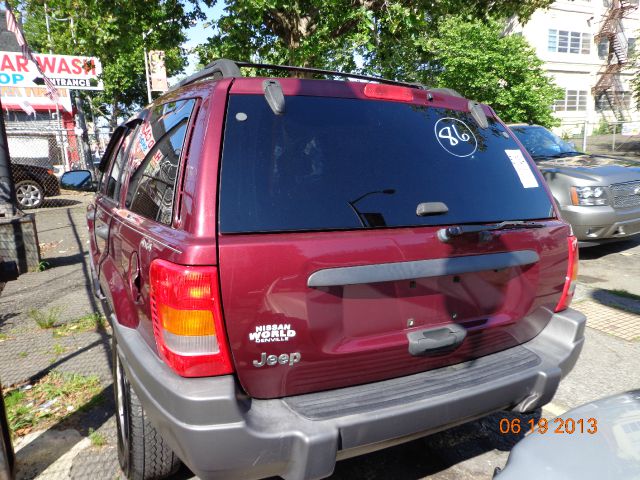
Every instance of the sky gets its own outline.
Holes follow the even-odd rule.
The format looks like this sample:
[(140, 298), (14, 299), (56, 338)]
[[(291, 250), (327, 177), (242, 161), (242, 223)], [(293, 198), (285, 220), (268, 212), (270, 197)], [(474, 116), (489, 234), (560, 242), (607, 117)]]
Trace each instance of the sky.
[[(207, 19), (199, 22), (190, 28), (186, 32), (188, 40), (182, 45), (185, 49), (190, 50), (199, 45), (205, 43), (212, 32), (212, 28), (209, 24), (220, 17), (226, 5), (225, 2), (218, 0), (213, 7), (204, 7), (203, 9), (206, 15)], [(187, 76), (193, 73), (197, 70), (197, 55), (192, 54), (188, 56), (189, 63), (184, 72)]]

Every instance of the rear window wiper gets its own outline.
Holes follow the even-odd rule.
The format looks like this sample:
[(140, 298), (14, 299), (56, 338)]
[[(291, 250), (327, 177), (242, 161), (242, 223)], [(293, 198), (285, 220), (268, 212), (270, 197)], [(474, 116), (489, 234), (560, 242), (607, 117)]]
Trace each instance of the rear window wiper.
[(526, 221), (504, 221), (496, 224), (471, 224), (467, 225), (451, 226), (438, 230), (437, 235), (439, 240), (443, 242), (448, 242), (454, 237), (470, 233), (479, 233), (502, 230), (514, 229), (543, 228), (545, 225), (541, 223)]

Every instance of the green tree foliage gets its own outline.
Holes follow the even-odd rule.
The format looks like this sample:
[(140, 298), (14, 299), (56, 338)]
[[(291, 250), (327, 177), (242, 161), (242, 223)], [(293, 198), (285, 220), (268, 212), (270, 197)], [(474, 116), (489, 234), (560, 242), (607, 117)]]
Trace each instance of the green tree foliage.
[(348, 68), (353, 66), (353, 52), (376, 52), (376, 62), (369, 62), (381, 68), (400, 63), (390, 53), (405, 45), (416, 46), (420, 35), (435, 28), (440, 20), (451, 14), (464, 14), (475, 18), (506, 17), (516, 15), (525, 21), (537, 8), (546, 7), (554, 0), (455, 0), (441, 1), (423, 0), (410, 2), (395, 0), (229, 0), (222, 17), (214, 24), (215, 30), (207, 45), (201, 46), (200, 55), (203, 62), (223, 56), (239, 59), (258, 59), (263, 61), (284, 62), (322, 67), (337, 67)]
[[(450, 0), (446, 2), (381, 0), (229, 0), (222, 16), (214, 25), (213, 36), (198, 50), (202, 64), (221, 57), (236, 59), (354, 71), (434, 85), (443, 83), (481, 101), (489, 101), (508, 121), (534, 121), (547, 125), (553, 122), (549, 107), (558, 93), (540, 67), (541, 63), (522, 38), (501, 36), (503, 24), (493, 19), (517, 16), (523, 23), (539, 8), (546, 8), (552, 0)], [(360, 68), (356, 68), (356, 58), (362, 59)], [(455, 59), (456, 51), (462, 58)], [(472, 41), (465, 35), (473, 35)]]
[[(20, 3), (19, 10), (24, 12), (24, 27), (27, 38), (35, 52), (97, 56), (102, 61), (105, 91), (90, 95), (93, 108), (104, 115), (110, 115), (112, 124), (120, 117), (127, 114), (138, 105), (146, 104), (146, 91), (143, 48), (165, 50), (168, 76), (177, 73), (184, 68), (186, 55), (179, 46), (185, 41), (184, 29), (196, 19), (204, 18), (198, 0), (115, 0), (106, 2), (101, 0), (27, 0)], [(46, 27), (45, 2), (50, 21), (49, 34)], [(143, 42), (143, 33), (153, 30)], [(211, 4), (212, 0), (203, 3)]]
[(530, 122), (552, 127), (556, 121), (550, 108), (554, 100), (563, 96), (563, 91), (556, 86), (543, 70), (541, 60), (537, 57), (533, 48), (520, 36), (515, 35), (503, 36), (503, 23), (491, 20), (487, 21), (474, 20), (466, 21), (452, 16), (439, 24), (437, 34), (424, 39), (424, 50), (431, 53), (432, 71), (424, 74), (436, 86), (454, 88), (466, 97), (490, 104), (503, 120), (509, 122)]

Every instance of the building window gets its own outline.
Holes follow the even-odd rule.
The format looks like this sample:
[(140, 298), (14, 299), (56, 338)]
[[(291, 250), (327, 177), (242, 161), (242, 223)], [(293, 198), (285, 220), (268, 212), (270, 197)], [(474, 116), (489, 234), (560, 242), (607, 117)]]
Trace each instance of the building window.
[(581, 54), (590, 54), (591, 37), (590, 33), (574, 32), (563, 30), (549, 29), (548, 34), (548, 51), (552, 52)]
[(636, 38), (628, 38), (627, 42), (628, 54), (630, 56), (634, 54), (635, 52), (636, 42)]
[(586, 111), (588, 92), (583, 90), (565, 90), (565, 96), (563, 99), (559, 99), (554, 102), (554, 111)]
[(608, 57), (609, 53), (609, 43), (608, 39), (604, 38), (603, 37), (598, 44), (598, 55), (600, 59), (605, 59)]
[(551, 29), (549, 30), (548, 41), (548, 51), (552, 52), (556, 52), (557, 50), (557, 30), (553, 30)]

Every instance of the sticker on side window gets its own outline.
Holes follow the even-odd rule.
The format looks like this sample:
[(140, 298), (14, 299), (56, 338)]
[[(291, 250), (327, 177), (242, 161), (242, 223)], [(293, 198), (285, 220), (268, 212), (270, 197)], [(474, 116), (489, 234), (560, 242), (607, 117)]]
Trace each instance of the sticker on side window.
[(529, 165), (525, 159), (521, 151), (517, 149), (512, 150), (505, 150), (505, 152), (509, 158), (524, 188), (535, 188), (539, 186), (538, 182)]

